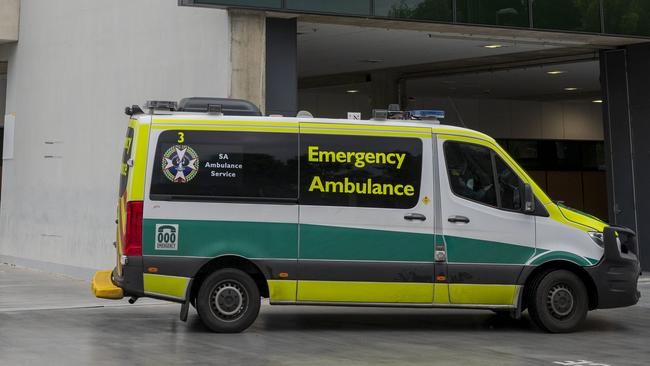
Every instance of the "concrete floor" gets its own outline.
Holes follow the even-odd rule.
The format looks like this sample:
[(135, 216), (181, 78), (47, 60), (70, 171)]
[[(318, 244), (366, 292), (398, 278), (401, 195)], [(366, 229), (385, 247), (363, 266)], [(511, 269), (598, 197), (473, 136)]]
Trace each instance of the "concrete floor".
[(192, 308), (187, 324), (178, 320), (179, 305), (143, 299), (131, 306), (124, 300), (114, 301), (94, 299), (87, 282), (0, 264), (0, 365), (84, 365), (135, 364), (158, 365), (178, 364), (255, 365), (464, 365), (556, 365), (570, 361), (591, 361), (591, 365), (650, 365), (650, 278), (642, 279), (641, 288), (644, 297), (639, 305), (630, 308), (594, 311), (590, 314), (582, 331), (573, 334), (553, 335), (540, 332), (529, 323), (527, 316), (519, 322), (484, 311), (272, 306), (264, 304), (257, 322), (244, 333), (231, 335), (213, 334), (204, 327)]

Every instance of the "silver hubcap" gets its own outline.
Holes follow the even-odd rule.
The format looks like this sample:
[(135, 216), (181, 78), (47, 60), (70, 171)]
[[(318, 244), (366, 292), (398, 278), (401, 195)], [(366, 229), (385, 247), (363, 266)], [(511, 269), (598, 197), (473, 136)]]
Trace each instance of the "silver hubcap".
[(247, 294), (244, 288), (236, 281), (229, 280), (219, 283), (213, 290), (211, 296), (211, 307), (216, 316), (222, 320), (231, 321), (238, 319), (243, 314), (246, 309), (247, 301)]
[(564, 284), (558, 284), (553, 286), (549, 292), (547, 302), (548, 307), (554, 317), (558, 318), (562, 318), (568, 316), (572, 311), (574, 307), (574, 298), (572, 292), (570, 288)]

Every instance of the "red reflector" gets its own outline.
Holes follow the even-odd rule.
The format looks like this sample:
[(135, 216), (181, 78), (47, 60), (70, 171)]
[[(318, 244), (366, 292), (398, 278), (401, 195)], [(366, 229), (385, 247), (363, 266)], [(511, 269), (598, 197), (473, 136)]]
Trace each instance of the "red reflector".
[(142, 256), (142, 234), (143, 212), (143, 201), (132, 201), (127, 203), (126, 208), (126, 226), (124, 244), (123, 254), (127, 256)]

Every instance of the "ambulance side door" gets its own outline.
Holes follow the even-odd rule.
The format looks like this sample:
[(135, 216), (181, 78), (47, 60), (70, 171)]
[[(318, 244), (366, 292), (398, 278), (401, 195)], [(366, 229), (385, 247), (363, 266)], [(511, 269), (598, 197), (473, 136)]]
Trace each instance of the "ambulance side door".
[(535, 216), (523, 213), (523, 201), (524, 181), (497, 151), (496, 146), (485, 140), (453, 135), (438, 135), (438, 155), (441, 162), (440, 177), (441, 199), (441, 213), (444, 242), (446, 246), (450, 300), (452, 304), (515, 305), (520, 289), (515, 282), (528, 259), (535, 254)]
[[(433, 299), (433, 238), (434, 206), (431, 201), (433, 192), (431, 134), (430, 129), (420, 134), (388, 135), (379, 131), (365, 130), (363, 134), (344, 131), (310, 129), (308, 124), (301, 124), (301, 144), (298, 283), (297, 300), (301, 302), (398, 303), (431, 303)], [(397, 154), (404, 160), (396, 165)], [(348, 161), (348, 153), (354, 153), (354, 157)], [(387, 161), (382, 160), (391, 154)]]

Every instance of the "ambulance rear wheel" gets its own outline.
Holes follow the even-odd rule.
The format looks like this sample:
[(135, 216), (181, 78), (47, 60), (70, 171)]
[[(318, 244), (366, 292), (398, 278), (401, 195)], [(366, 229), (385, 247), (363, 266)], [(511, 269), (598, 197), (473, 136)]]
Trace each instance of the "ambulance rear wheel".
[(565, 270), (556, 270), (547, 273), (534, 282), (529, 301), (529, 313), (534, 323), (544, 330), (553, 333), (565, 333), (575, 331), (586, 317), (588, 310), (588, 295), (586, 287), (580, 278), (572, 272)]
[(240, 270), (228, 268), (216, 271), (206, 278), (201, 285), (196, 301), (197, 311), (204, 324), (214, 332), (223, 333), (237, 333), (247, 329), (255, 320), (260, 310), (260, 293), (254, 280), (246, 273)]

